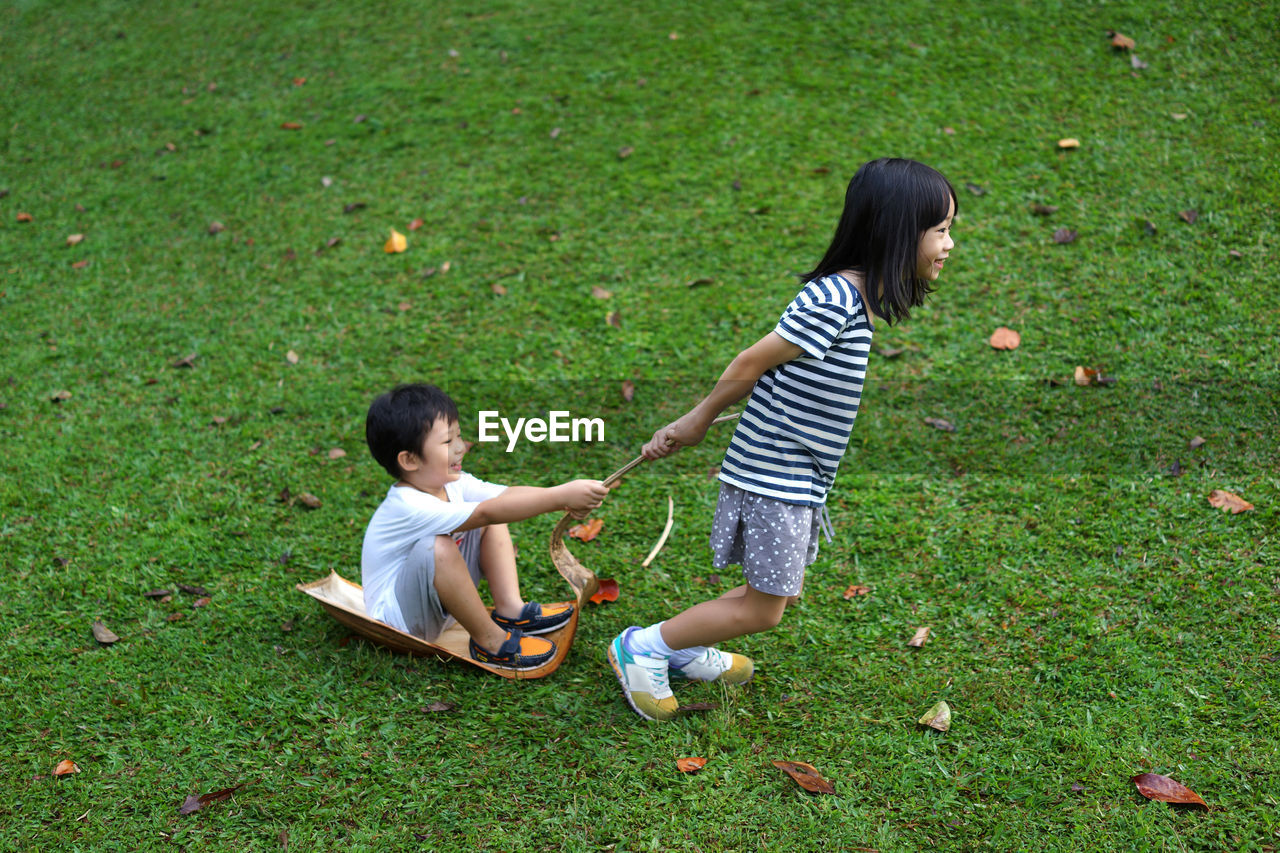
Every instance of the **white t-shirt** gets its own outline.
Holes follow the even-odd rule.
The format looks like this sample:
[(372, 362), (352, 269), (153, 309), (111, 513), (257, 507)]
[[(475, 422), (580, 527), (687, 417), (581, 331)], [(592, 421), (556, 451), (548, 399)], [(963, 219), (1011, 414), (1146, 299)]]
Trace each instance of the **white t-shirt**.
[(407, 629), (394, 595), (396, 580), (414, 546), (425, 537), (451, 534), (468, 520), (479, 503), (503, 493), (505, 486), (486, 482), (464, 472), (459, 479), (445, 485), (446, 501), (409, 486), (391, 486), (385, 498), (373, 515), (366, 530), (362, 551), (362, 580), (364, 601), (367, 615), (401, 630)]

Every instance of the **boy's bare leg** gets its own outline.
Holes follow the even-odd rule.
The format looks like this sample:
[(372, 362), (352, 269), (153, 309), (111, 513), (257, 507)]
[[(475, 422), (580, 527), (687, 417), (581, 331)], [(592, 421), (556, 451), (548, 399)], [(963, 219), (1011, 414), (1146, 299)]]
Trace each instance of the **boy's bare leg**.
[(520, 594), (515, 549), (507, 524), (496, 524), (485, 527), (481, 541), (479, 559), (480, 573), (487, 580), (496, 611), (501, 616), (513, 619), (520, 618), (525, 603)]
[(438, 597), (445, 611), (453, 616), (479, 646), (492, 652), (498, 652), (508, 633), (493, 622), (477, 591), (465, 562), (457, 546), (450, 536), (436, 536), (434, 548), (434, 561), (435, 565), (434, 586)]
[(766, 630), (777, 625), (789, 601), (789, 597), (766, 594), (746, 585), (730, 591), (719, 598), (696, 605), (665, 621), (661, 629), (662, 638), (668, 647), (676, 650), (697, 646), (712, 646), (721, 641)]

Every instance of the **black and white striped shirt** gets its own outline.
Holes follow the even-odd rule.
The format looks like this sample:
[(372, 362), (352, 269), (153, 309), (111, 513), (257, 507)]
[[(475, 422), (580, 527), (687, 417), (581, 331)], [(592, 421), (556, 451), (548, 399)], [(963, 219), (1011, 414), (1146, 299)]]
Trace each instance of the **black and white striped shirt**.
[(756, 383), (727, 450), (719, 476), (720, 480), (748, 491), (787, 503), (822, 506), (832, 485), (858, 411), (873, 330), (871, 319), (855, 286), (841, 275), (831, 275), (809, 282), (784, 311), (774, 332), (805, 351), (801, 356), (766, 371)]

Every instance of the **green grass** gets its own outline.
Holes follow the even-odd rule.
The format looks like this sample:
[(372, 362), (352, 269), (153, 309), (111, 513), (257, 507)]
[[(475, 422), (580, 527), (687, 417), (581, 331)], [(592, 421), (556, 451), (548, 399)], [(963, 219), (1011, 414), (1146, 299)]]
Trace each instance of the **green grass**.
[[(1280, 59), (1273, 3), (954, 3), (442, 4), (26, 3), (0, 7), (0, 632), (0, 849), (239, 849), (748, 850), (1274, 850), (1280, 843), (1279, 679), (1280, 293), (1276, 287)], [(614, 471), (662, 424), (696, 400), (734, 353), (770, 328), (829, 238), (851, 170), (883, 154), (915, 157), (942, 169), (960, 190), (957, 248), (932, 302), (899, 328), (879, 327), (876, 346), (905, 352), (873, 360), (864, 406), (831, 503), (838, 534), (809, 572), (804, 598), (776, 630), (735, 643), (761, 670), (747, 688), (682, 687), (681, 698), (720, 706), (671, 725), (645, 725), (623, 705), (603, 650), (617, 630), (663, 618), (737, 582), (710, 567), (706, 541), (726, 429), (695, 450), (637, 470), (603, 507), (604, 533), (571, 549), (623, 595), (586, 613), (568, 663), (548, 680), (511, 684), (467, 667), (398, 657), (353, 638), (292, 586), (335, 570), (357, 579), (360, 537), (388, 482), (362, 447), (366, 404), (397, 380), (429, 379), (453, 392), (470, 422), (481, 408), (527, 417), (558, 408), (607, 420), (606, 443), (475, 447), (468, 468), (484, 478), (541, 485)], [(516, 527), (526, 592), (557, 597), (560, 581), (545, 557), (550, 518)], [(1144, 770), (1175, 776), (1215, 806), (1206, 814), (1141, 799), (1128, 779)], [(806, 796), (769, 763), (807, 760), (836, 784), (836, 797)], [(667, 494), (675, 498), (676, 529), (654, 566), (638, 566), (661, 529)], [(245, 783), (232, 799), (180, 817), (183, 798)], [(1258, 508), (1230, 516), (1207, 505), (1210, 489), (1235, 491)], [(914, 724), (940, 698), (956, 715), (946, 735)], [(206, 587), (211, 603), (143, 597), (180, 583)], [(1116, 384), (1079, 389), (1069, 381), (1075, 365), (1101, 368)], [(1022, 332), (1019, 350), (995, 353), (985, 339), (1000, 324)], [(1134, 36), (1143, 71), (1109, 47), (1108, 28)], [(89, 630), (99, 618), (123, 639), (100, 648)], [(381, 251), (392, 226), (410, 238), (402, 256)], [(700, 774), (678, 774), (675, 758), (708, 757)], [(318, 495), (319, 510), (280, 498), (284, 489)], [(904, 646), (917, 625), (934, 631), (923, 650)], [(68, 780), (50, 776), (63, 757), (83, 768)], [(925, 416), (953, 421), (954, 434), (926, 427)], [(873, 591), (845, 602), (851, 582)]]

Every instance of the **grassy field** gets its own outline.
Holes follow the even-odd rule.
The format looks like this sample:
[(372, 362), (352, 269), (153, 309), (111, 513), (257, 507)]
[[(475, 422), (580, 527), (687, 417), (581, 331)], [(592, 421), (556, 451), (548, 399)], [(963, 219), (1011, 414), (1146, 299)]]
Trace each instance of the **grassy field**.
[[(1280, 51), (1274, 2), (614, 3), (50, 2), (0, 4), (0, 750), (0, 850), (390, 850), (1274, 850), (1280, 846), (1280, 377), (1278, 249)], [(433, 380), (456, 395), (469, 432), (482, 408), (528, 418), (557, 408), (606, 420), (603, 443), (475, 445), (467, 468), (485, 479), (542, 485), (617, 469), (655, 429), (696, 401), (735, 352), (769, 330), (829, 241), (849, 175), (863, 160), (888, 155), (918, 158), (947, 173), (961, 194), (955, 251), (932, 302), (901, 326), (879, 325), (864, 405), (830, 505), (838, 534), (809, 572), (804, 598), (776, 630), (727, 646), (755, 657), (760, 674), (745, 688), (680, 687), (681, 700), (717, 706), (669, 725), (645, 724), (624, 706), (604, 646), (625, 625), (650, 623), (739, 582), (711, 568), (706, 541), (727, 428), (696, 449), (635, 471), (602, 509), (603, 534), (571, 549), (622, 595), (585, 613), (568, 663), (547, 680), (512, 684), (470, 667), (394, 655), (352, 637), (293, 586), (336, 571), (358, 581), (362, 529), (389, 483), (363, 447), (363, 413), (372, 397), (400, 380)], [(515, 527), (527, 595), (560, 598), (564, 587), (545, 556), (552, 517)], [(1142, 771), (1170, 775), (1205, 797), (1208, 812), (1144, 800), (1129, 779)], [(805, 794), (771, 761), (808, 761), (836, 786), (835, 796)], [(660, 531), (672, 496), (675, 530), (653, 567), (638, 565)], [(915, 723), (939, 699), (955, 712), (946, 734)], [(181, 816), (184, 799), (241, 785), (234, 796)], [(994, 351), (986, 339), (1001, 324), (1022, 333), (1018, 350)], [(1236, 516), (1208, 505), (1217, 488), (1256, 506)], [(1075, 367), (1097, 368), (1112, 383), (1077, 387)], [(382, 251), (392, 227), (408, 237), (404, 254)], [(90, 631), (98, 619), (121, 639), (101, 646)], [(676, 771), (684, 755), (709, 759), (699, 774)], [(1108, 28), (1134, 38), (1132, 52), (1112, 48)], [(905, 646), (918, 626), (933, 632), (923, 649)], [(55, 779), (63, 758), (82, 772)]]

